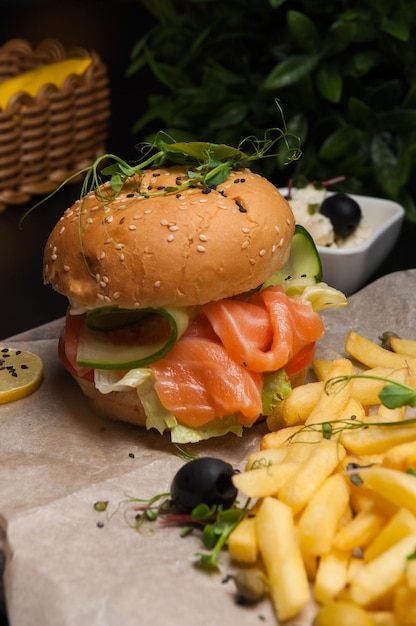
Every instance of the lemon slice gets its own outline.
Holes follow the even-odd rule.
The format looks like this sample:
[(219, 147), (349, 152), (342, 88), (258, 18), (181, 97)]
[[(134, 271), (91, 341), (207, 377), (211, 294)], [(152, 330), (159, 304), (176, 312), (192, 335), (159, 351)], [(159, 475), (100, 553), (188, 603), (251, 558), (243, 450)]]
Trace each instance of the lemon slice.
[(36, 390), (39, 386), (43, 376), (43, 362), (39, 356), (33, 353), (27, 351), (5, 347), (0, 347), (0, 404), (7, 403), (27, 396)]

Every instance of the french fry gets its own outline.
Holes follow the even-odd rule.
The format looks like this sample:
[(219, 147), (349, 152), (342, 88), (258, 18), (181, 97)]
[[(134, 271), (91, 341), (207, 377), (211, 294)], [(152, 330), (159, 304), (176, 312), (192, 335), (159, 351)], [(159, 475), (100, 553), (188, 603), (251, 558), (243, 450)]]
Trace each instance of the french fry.
[(346, 585), (348, 580), (348, 568), (351, 557), (350, 551), (343, 551), (334, 549), (320, 558), (314, 583), (314, 595), (317, 602), (322, 604), (326, 604), (334, 600)]
[(310, 500), (300, 516), (297, 526), (299, 533), (302, 553), (318, 556), (328, 553), (332, 547), (334, 537), (340, 522), (348, 505), (349, 495), (349, 491), (345, 480), (341, 474), (334, 474), (329, 477), (325, 481)]
[(400, 625), (395, 616), (392, 610), (380, 610), (378, 611), (368, 611), (368, 614), (374, 625), (375, 626), (400, 626)]
[(394, 515), (400, 507), (397, 506), (390, 501), (383, 497), (383, 495), (366, 486), (351, 484), (350, 487), (350, 503), (354, 514), (358, 514), (358, 512), (374, 507), (379, 510), (384, 512), (385, 516), (389, 518)]
[(415, 590), (416, 592), (416, 559), (409, 559), (406, 564), (406, 569), (405, 574), (406, 578), (406, 582), (409, 588)]
[(393, 426), (374, 426), (363, 429), (345, 430), (340, 434), (339, 439), (340, 443), (352, 454), (359, 456), (384, 453), (392, 447), (410, 441), (414, 441), (416, 432), (415, 425), (406, 425), (406, 421)]
[[(352, 397), (359, 401), (363, 406), (367, 406), (380, 403), (379, 394), (386, 383), (375, 378), (380, 377), (389, 378), (393, 370), (389, 367), (376, 366), (363, 371), (356, 372), (373, 378), (357, 378), (352, 380), (352, 388), (351, 393)], [(329, 369), (331, 365), (332, 361), (316, 359), (312, 364), (313, 369), (318, 381), (327, 381), (329, 378)]]
[[(246, 518), (231, 535), (229, 542), (231, 556), (247, 564), (262, 561), (268, 575), (271, 595), (279, 620), (294, 618), (305, 607), (311, 594), (306, 588), (308, 579), (316, 601), (324, 606), (345, 603), (363, 607), (361, 614), (376, 626), (416, 626), (416, 464), (416, 428), (412, 421), (406, 421), (407, 408), (390, 409), (381, 404), (379, 394), (387, 382), (379, 377), (416, 387), (416, 354), (412, 352), (416, 342), (398, 341), (395, 353), (354, 332), (349, 332), (345, 346), (349, 358), (340, 357), (332, 361), (318, 359), (312, 363), (318, 382), (300, 385), (281, 403), (266, 424), (275, 430), (263, 436), (259, 450), (249, 456), (245, 471), (233, 477), (234, 484), (246, 496), (256, 498), (259, 509), (256, 516)], [(337, 376), (346, 381), (337, 387), (325, 386), (328, 380)], [(361, 548), (363, 558), (354, 557), (356, 548)], [(353, 378), (355, 371), (364, 377)], [(361, 364), (354, 370), (354, 360)]]
[[(415, 440), (396, 445), (387, 450), (383, 456), (382, 463), (383, 466), (402, 471), (406, 471), (412, 468), (416, 470), (416, 438)], [(416, 436), (416, 425), (415, 427), (415, 438)]]
[(284, 447), (288, 446), (294, 436), (302, 429), (302, 425), (297, 425), (284, 428), (271, 432), (265, 434), (262, 438), (260, 446), (260, 450), (265, 450), (271, 448), (277, 448)]
[(393, 545), (411, 533), (416, 531), (416, 517), (405, 508), (400, 508), (387, 522), (377, 535), (364, 551), (364, 557), (365, 561), (370, 561), (378, 556), (388, 549)]
[[(405, 406), (400, 407), (392, 409), (388, 408), (382, 404), (379, 405), (377, 416), (377, 421), (383, 421), (396, 422), (403, 421), (405, 417), (405, 413), (406, 409)], [(392, 380), (400, 383), (407, 384), (408, 382), (408, 370), (404, 368), (392, 371), (389, 377)]]
[[(365, 375), (366, 377), (353, 379), (351, 395), (364, 406), (377, 405), (380, 403), (379, 395), (386, 383), (376, 378), (377, 377), (389, 378), (393, 370), (392, 368), (380, 367), (377, 366), (363, 371), (359, 371), (358, 374)], [(366, 376), (375, 377), (373, 378), (368, 378)]]
[(268, 417), (267, 424), (270, 430), (276, 430), (283, 427), (304, 423), (317, 403), (323, 390), (324, 382), (312, 382), (294, 388), (290, 394), (281, 402), (278, 405), (278, 412)]
[(287, 505), (272, 497), (268, 497), (263, 500), (256, 518), (257, 537), (262, 557), (268, 577), (270, 589), (270, 593), (275, 609), (279, 621), (295, 617), (308, 603), (311, 597), (306, 570), (304, 566), (296, 534), (292, 511)]
[[(320, 396), (313, 410), (306, 421), (307, 424), (312, 424), (324, 421), (334, 421), (344, 410), (350, 398), (352, 386), (349, 383), (345, 385), (334, 394), (328, 394), (325, 390), (325, 388), (321, 391)], [(353, 366), (349, 359), (339, 358), (334, 360), (327, 374), (327, 380), (338, 377), (349, 376), (354, 374)]]
[(314, 359), (312, 362), (312, 368), (316, 377), (318, 381), (323, 381), (327, 380), (329, 370), (331, 366), (332, 362), (331, 360), (323, 359)]
[[(299, 466), (297, 470), (286, 482), (279, 491), (279, 499), (289, 505), (295, 514), (301, 511), (315, 493), (342, 460), (346, 453), (344, 448), (336, 442), (328, 439), (322, 439), (318, 445), (303, 444), (310, 447), (310, 454), (304, 463)], [(296, 449), (298, 444), (294, 443), (291, 450)]]
[(400, 625), (401, 626), (414, 626), (416, 623), (416, 606), (415, 591), (411, 589), (405, 584), (400, 584), (395, 591), (393, 605), (393, 609)]
[(390, 344), (393, 351), (399, 354), (408, 355), (406, 356), (416, 357), (416, 340), (412, 340), (399, 338), (395, 337), (390, 337)]
[(348, 421), (352, 420), (363, 421), (366, 419), (366, 415), (364, 407), (362, 403), (353, 397), (351, 397), (348, 402), (345, 408), (339, 416), (339, 421)]
[(386, 523), (386, 516), (374, 507), (369, 508), (359, 512), (351, 521), (337, 532), (333, 540), (333, 545), (336, 549), (345, 551), (357, 548), (365, 548), (378, 534)]
[(246, 463), (245, 470), (248, 471), (254, 469), (258, 469), (262, 467), (268, 467), (273, 464), (280, 463), (284, 458), (286, 452), (283, 448), (279, 448), (270, 448), (262, 450), (258, 450), (250, 454)]
[(407, 557), (414, 552), (416, 544), (416, 531), (395, 544), (390, 548), (361, 568), (354, 579), (350, 582), (349, 589), (349, 594), (352, 601), (363, 606), (368, 606), (389, 592), (391, 592), (402, 579)]
[(416, 358), (410, 358), (405, 355), (401, 355), (390, 351), (382, 347), (370, 340), (351, 330), (346, 339), (345, 348), (346, 352), (352, 357), (363, 364), (368, 367), (375, 367), (379, 366), (394, 369), (399, 369), (407, 366), (411, 371), (416, 371)]
[[(301, 429), (299, 433), (293, 437), (293, 442), (297, 445), (291, 445), (286, 457), (286, 461), (305, 461), (311, 453), (311, 444), (315, 444), (323, 439), (323, 435), (320, 425), (326, 422), (330, 423), (338, 419), (346, 407), (350, 398), (351, 384), (348, 383), (333, 394), (329, 394), (323, 389), (315, 406), (305, 423), (306, 428)], [(334, 361), (328, 373), (329, 378), (353, 374), (353, 370), (351, 362), (348, 359), (340, 358)], [(319, 425), (314, 428), (315, 424)]]
[(412, 514), (416, 515), (416, 478), (412, 475), (388, 468), (373, 466), (360, 471), (360, 475), (365, 485), (380, 493), (385, 498), (397, 506), (407, 508)]
[(283, 462), (281, 463), (272, 465), (268, 467), (263, 467), (245, 472), (234, 474), (232, 479), (235, 487), (248, 498), (260, 498), (268, 496), (276, 495), (293, 475), (299, 470), (299, 463), (289, 462)]
[(258, 560), (259, 550), (256, 531), (256, 516), (260, 505), (257, 503), (234, 529), (230, 534), (228, 538), (228, 548), (231, 558), (239, 562), (249, 564), (253, 564)]

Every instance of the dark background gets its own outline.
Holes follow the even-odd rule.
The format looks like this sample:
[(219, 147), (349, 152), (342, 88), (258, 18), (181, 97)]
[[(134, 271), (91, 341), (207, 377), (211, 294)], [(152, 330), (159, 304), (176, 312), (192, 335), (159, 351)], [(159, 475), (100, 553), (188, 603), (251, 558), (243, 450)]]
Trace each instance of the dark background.
[[(135, 144), (131, 131), (132, 124), (146, 107), (146, 81), (151, 80), (144, 72), (143, 82), (125, 78), (131, 48), (137, 40), (151, 25), (151, 17), (141, 8), (139, 0), (8, 0), (0, 0), (0, 46), (14, 38), (25, 38), (34, 47), (45, 38), (53, 37), (59, 39), (66, 49), (77, 46), (96, 51), (107, 67), (110, 80), (112, 116), (111, 114), (107, 151), (119, 154), (128, 160), (134, 158)], [(79, 197), (79, 186), (69, 184), (52, 199), (38, 209), (19, 226), (19, 221), (31, 205), (10, 207), (0, 214), (0, 292), (2, 301), (0, 308), (0, 340), (64, 315), (67, 300), (42, 283), (42, 255), (48, 234), (65, 209)]]

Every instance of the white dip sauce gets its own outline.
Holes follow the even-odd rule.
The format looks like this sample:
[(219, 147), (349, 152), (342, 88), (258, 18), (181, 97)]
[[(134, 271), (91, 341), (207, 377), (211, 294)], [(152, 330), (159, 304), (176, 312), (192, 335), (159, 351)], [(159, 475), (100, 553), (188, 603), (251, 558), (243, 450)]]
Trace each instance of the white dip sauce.
[(363, 217), (356, 229), (350, 236), (345, 238), (337, 237), (334, 233), (331, 221), (325, 216), (318, 211), (328, 192), (325, 188), (316, 188), (312, 185), (309, 185), (304, 188), (292, 188), (289, 203), (293, 211), (296, 223), (300, 224), (306, 228), (314, 240), (317, 246), (321, 246), (335, 248), (350, 248), (359, 246), (366, 241), (373, 231)]

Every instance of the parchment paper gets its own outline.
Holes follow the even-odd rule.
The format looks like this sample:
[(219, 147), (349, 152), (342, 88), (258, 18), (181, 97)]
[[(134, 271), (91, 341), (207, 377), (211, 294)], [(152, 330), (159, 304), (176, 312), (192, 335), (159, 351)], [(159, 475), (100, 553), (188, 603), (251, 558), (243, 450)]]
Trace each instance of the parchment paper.
[[(152, 532), (133, 530), (118, 507), (128, 497), (147, 498), (170, 489), (171, 478), (183, 462), (167, 436), (99, 418), (92, 414), (77, 386), (60, 364), (57, 355), (57, 337), (63, 321), (59, 320), (1, 343), (34, 351), (44, 359), (45, 376), (41, 387), (29, 397), (0, 407), (0, 524), (5, 531), (4, 548), (7, 561), (4, 584), (11, 626), (103, 626), (208, 625), (219, 622), (244, 626), (259, 622), (274, 626), (277, 622), (269, 600), (250, 607), (236, 605), (233, 584), (224, 580), (232, 568), (226, 552), (222, 557), (220, 573), (208, 574), (195, 568), (195, 553), (203, 548), (197, 535), (181, 539), (178, 527), (163, 528), (156, 522)], [(416, 304), (416, 270), (409, 270), (384, 277), (350, 298), (347, 309), (324, 312), (326, 335), (317, 348), (317, 357), (333, 358), (342, 355), (347, 330), (354, 329), (375, 340), (385, 330), (392, 330), (407, 337), (416, 338), (415, 320)], [(267, 426), (261, 424), (247, 431), (242, 438), (231, 436), (185, 447), (195, 454), (220, 456), (242, 470), (248, 454), (257, 449)], [(311, 624), (315, 609), (311, 607), (290, 624), (301, 626)], [(109, 500), (107, 512), (94, 511), (94, 502)]]

